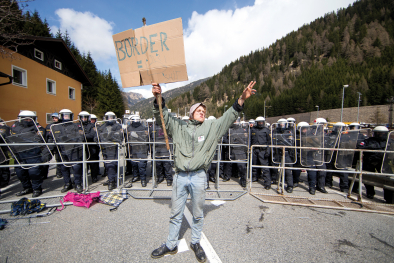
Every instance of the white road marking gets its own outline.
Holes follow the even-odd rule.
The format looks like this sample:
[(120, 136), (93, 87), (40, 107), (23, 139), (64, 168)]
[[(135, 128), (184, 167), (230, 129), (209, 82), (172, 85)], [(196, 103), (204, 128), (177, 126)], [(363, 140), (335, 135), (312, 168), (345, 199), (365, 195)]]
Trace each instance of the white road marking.
[[(201, 238), (200, 243), (204, 250), (206, 254), (208, 260), (212, 263), (222, 263), (222, 262), (207, 238), (203, 232), (201, 234)], [(187, 206), (185, 206), (184, 215), (188, 222), (191, 227), (192, 224), (192, 215), (188, 209)]]

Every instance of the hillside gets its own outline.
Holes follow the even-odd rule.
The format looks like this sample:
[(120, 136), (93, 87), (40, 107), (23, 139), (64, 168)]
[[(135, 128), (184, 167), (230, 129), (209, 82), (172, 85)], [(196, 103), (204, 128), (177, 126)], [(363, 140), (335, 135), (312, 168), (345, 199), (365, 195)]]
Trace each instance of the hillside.
[(129, 92), (122, 92), (122, 96), (124, 100), (124, 101), (127, 106), (126, 108), (130, 108), (132, 106), (136, 103), (142, 100), (144, 100), (144, 98), (141, 94), (137, 93)]
[[(163, 97), (167, 101), (169, 101), (174, 98), (186, 92), (188, 92), (192, 90), (203, 82), (207, 81), (210, 78), (206, 78), (188, 84), (188, 85), (183, 86), (163, 93)], [(154, 99), (153, 96), (152, 98), (144, 99), (140, 101), (139, 101), (133, 105), (130, 105), (130, 110), (133, 111), (139, 111), (142, 118), (148, 118), (152, 117), (152, 103)], [(178, 109), (173, 109), (174, 113)], [(181, 111), (181, 109), (179, 110), (182, 112), (185, 110)]]
[(245, 104), (245, 118), (254, 118), (263, 114), (265, 100), (269, 116), (276, 116), (314, 111), (317, 104), (321, 110), (341, 108), (343, 85), (350, 85), (345, 90), (344, 107), (355, 107), (358, 103), (358, 93), (361, 93), (361, 106), (378, 105), (387, 104), (387, 98), (393, 96), (394, 72), (394, 2), (383, 0), (364, 0), (355, 2), (353, 5), (325, 15), (289, 34), (267, 47), (252, 52), (223, 67), (222, 71), (208, 80), (202, 83), (193, 90), (180, 95), (168, 102), (167, 106), (173, 109), (189, 107), (197, 101), (205, 101), (208, 108), (208, 115), (220, 116), (223, 112), (225, 104), (230, 106), (240, 95), (244, 87), (252, 80), (256, 81), (257, 94)]

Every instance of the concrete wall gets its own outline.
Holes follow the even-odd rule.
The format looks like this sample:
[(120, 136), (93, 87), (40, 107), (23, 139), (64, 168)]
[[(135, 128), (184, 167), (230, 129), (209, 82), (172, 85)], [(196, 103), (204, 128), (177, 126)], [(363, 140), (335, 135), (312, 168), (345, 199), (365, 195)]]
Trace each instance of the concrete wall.
[[(329, 122), (339, 122), (341, 117), (341, 109), (320, 110), (317, 115), (317, 111), (305, 113), (291, 115), (287, 115), (272, 117), (267, 117), (266, 121), (270, 123), (275, 123), (278, 119), (292, 117), (296, 119), (297, 123), (301, 121), (305, 121), (309, 123), (313, 123), (313, 121), (318, 117), (316, 116), (324, 118)], [(359, 122), (372, 123), (385, 124), (389, 122), (389, 105), (378, 105), (374, 106), (367, 106), (359, 108)], [(357, 122), (357, 107), (351, 107), (349, 108), (343, 108), (343, 114), (342, 121), (346, 123), (347, 122)]]

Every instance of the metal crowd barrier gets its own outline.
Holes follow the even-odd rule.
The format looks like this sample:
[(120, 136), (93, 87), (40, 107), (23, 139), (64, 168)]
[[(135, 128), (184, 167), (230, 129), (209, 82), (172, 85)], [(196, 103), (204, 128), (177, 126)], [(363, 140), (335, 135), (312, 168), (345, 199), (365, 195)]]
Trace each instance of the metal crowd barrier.
[[(376, 150), (354, 149), (322, 148), (310, 147), (288, 146), (258, 145), (252, 145), (250, 151), (248, 179), (248, 191), (251, 195), (264, 202), (295, 205), (337, 209), (372, 212), (379, 213), (394, 214), (394, 205), (382, 204), (373, 204), (369, 201), (365, 202), (362, 196), (362, 184), (364, 183), (375, 186), (394, 191), (394, 174), (390, 173), (374, 172), (367, 171), (360, 169), (363, 165), (363, 153), (368, 152), (375, 152), (390, 154), (394, 154), (394, 151)], [(316, 171), (320, 171), (336, 173), (347, 173), (351, 182), (346, 196), (349, 200), (343, 201), (310, 197), (305, 197), (295, 196), (291, 194), (285, 194), (285, 169), (293, 170)], [(344, 169), (327, 169), (311, 168), (307, 166), (295, 167), (286, 167), (284, 162), (285, 154), (285, 149), (316, 150), (357, 152), (361, 155), (356, 169), (352, 168)], [(278, 195), (266, 194), (254, 191), (251, 177), (253, 168), (260, 168), (279, 169), (279, 177), (277, 181), (277, 190)], [(282, 148), (282, 161), (280, 166), (262, 165), (253, 165), (253, 148), (263, 148), (261, 147)], [(357, 196), (355, 197), (351, 194), (355, 183), (358, 182)], [(363, 180), (364, 175), (368, 180)], [(352, 178), (349, 177), (352, 173)]]

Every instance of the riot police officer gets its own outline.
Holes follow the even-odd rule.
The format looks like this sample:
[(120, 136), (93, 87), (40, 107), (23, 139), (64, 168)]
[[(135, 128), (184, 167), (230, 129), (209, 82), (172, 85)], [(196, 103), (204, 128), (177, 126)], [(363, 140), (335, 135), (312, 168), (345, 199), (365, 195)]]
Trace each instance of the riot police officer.
[[(247, 164), (245, 162), (248, 158), (249, 132), (248, 127), (242, 127), (238, 121), (230, 127), (229, 137), (230, 143), (230, 157), (234, 162), (235, 168), (237, 168), (240, 179), (240, 183), (242, 187), (246, 187), (247, 168)], [(233, 145), (238, 143), (240, 146)], [(240, 160), (242, 162), (236, 162)]]
[[(165, 142), (164, 133), (160, 125), (154, 125), (150, 128), (155, 130), (152, 131), (151, 141), (155, 141), (155, 144), (152, 148), (152, 152), (154, 147), (155, 156), (156, 178), (158, 184), (164, 181), (164, 177), (167, 182), (167, 186), (171, 186), (173, 181), (172, 170), (172, 163), (169, 161), (163, 161), (165, 160), (169, 160), (172, 150), (172, 144), (170, 150), (167, 150)], [(168, 138), (170, 142), (172, 138)]]
[[(10, 180), (10, 168), (8, 167), (1, 167), (1, 165), (8, 165), (9, 163), (8, 153), (8, 149), (6, 146), (2, 146), (0, 149), (0, 188), (2, 188), (8, 185)], [(4, 143), (6, 142), (2, 139), (10, 135), (10, 127), (5, 124), (7, 123), (4, 123), (4, 120), (0, 118), (0, 135), (1, 133), (0, 139), (0, 143)]]
[[(72, 111), (68, 109), (63, 109), (59, 112), (59, 116), (61, 120), (61, 123), (51, 126), (52, 133), (56, 141), (63, 143), (72, 141), (78, 143), (72, 146), (64, 145), (58, 145), (62, 160), (65, 162), (82, 161), (83, 157), (82, 148), (83, 150), (81, 143), (85, 141), (84, 131), (80, 122), (73, 122), (74, 115)], [(74, 188), (73, 183), (77, 192), (80, 193), (83, 191), (82, 182), (82, 163), (77, 163), (75, 164), (64, 164), (61, 168), (64, 182), (64, 186), (61, 192), (63, 193)], [(70, 174), (71, 170), (70, 167), (71, 165), (73, 170), (74, 176), (74, 182), (72, 182)]]
[[(11, 135), (5, 139), (10, 138), (15, 135), (22, 134), (22, 137), (29, 142), (36, 134), (40, 136), (41, 142), (44, 142), (45, 133), (45, 129), (36, 123), (36, 114), (31, 111), (25, 110), (20, 112), (18, 116), (19, 120), (12, 125), (11, 130)], [(20, 196), (27, 194), (33, 193), (32, 197), (39, 197), (42, 193), (42, 185), (43, 179), (41, 173), (42, 166), (35, 166), (24, 169), (21, 167), (15, 167), (16, 173), (24, 188), (25, 189), (15, 195)], [(29, 164), (40, 163), (44, 161), (49, 161), (44, 159), (49, 156), (49, 148), (45, 158), (42, 148), (38, 146), (28, 150), (20, 151), (18, 151), (18, 147), (16, 146), (16, 151), (14, 152), (19, 163)], [(39, 142), (33, 139), (33, 143)], [(24, 137), (25, 135), (30, 137)]]
[[(91, 115), (86, 111), (81, 111), (78, 115), (79, 120), (81, 121), (86, 140), (86, 142), (90, 142), (88, 143), (94, 142), (94, 138), (96, 135), (95, 129), (94, 131), (95, 124), (92, 123), (90, 119)], [(87, 148), (89, 153), (89, 160), (99, 160), (99, 148), (97, 145), (89, 144)], [(99, 172), (99, 164), (100, 163), (97, 162), (93, 163), (88, 163), (89, 168), (90, 166), (92, 183), (94, 183), (98, 181), (97, 177)]]
[[(271, 145), (270, 131), (265, 125), (265, 118), (260, 116), (256, 118), (257, 125), (251, 129), (251, 145)], [(252, 161), (253, 165), (263, 165), (267, 166), (269, 164), (269, 160), (271, 151), (270, 147), (254, 147), (253, 153), (253, 157)], [(261, 168), (263, 174), (264, 186), (267, 190), (271, 188), (271, 181), (270, 172), (269, 168)], [(260, 168), (252, 168), (252, 180), (253, 182), (257, 181), (260, 176)]]
[[(123, 129), (121, 124), (116, 121), (116, 116), (114, 112), (110, 111), (106, 113), (105, 112), (104, 121), (100, 126), (96, 125), (96, 128), (98, 137), (95, 137), (94, 140), (102, 143), (106, 143), (110, 142), (122, 144), (123, 140)], [(118, 174), (117, 172), (118, 162), (118, 145), (101, 144), (101, 148), (104, 161), (105, 159), (104, 165), (108, 175), (108, 180), (106, 184), (108, 184), (108, 190), (112, 190), (116, 188), (116, 182)]]
[[(148, 138), (149, 136), (147, 128), (141, 122), (139, 116), (131, 116), (132, 123), (126, 127), (127, 132), (128, 142), (148, 142)], [(134, 160), (130, 162), (132, 165), (133, 177), (132, 182), (137, 182), (135, 181), (141, 180), (141, 186), (146, 188), (147, 182), (146, 175), (146, 171), (147, 161), (143, 160), (139, 161)], [(148, 148), (149, 148), (147, 144), (143, 145), (130, 144), (128, 148), (132, 150), (131, 158), (136, 159), (147, 159), (148, 152)], [(138, 139), (134, 140), (137, 136)]]
[[(56, 124), (60, 122), (59, 118), (59, 114), (55, 112), (51, 115), (52, 119), (52, 123), (48, 124), (45, 129), (46, 131), (46, 136), (45, 138), (46, 142), (51, 143), (53, 143), (53, 136), (50, 127), (54, 124)], [(59, 163), (61, 162), (61, 160), (58, 149), (57, 148), (55, 145), (49, 145), (49, 147), (55, 157), (56, 162)], [(61, 169), (62, 165), (60, 164), (57, 164), (56, 167), (56, 177), (61, 179), (62, 175)], [(48, 170), (47, 168), (43, 177), (46, 178), (48, 174)]]
[[(342, 122), (338, 122), (333, 125), (333, 128), (331, 132), (328, 137), (328, 143), (325, 143), (325, 148), (330, 147), (334, 148), (338, 147), (339, 141), (340, 135), (341, 137), (341, 132), (346, 130), (346, 125)], [(348, 173), (344, 172), (346, 170), (341, 168), (340, 172), (337, 173), (340, 179), (340, 191), (345, 192), (347, 192), (349, 187), (348, 178)], [(338, 170), (335, 166), (337, 155), (337, 151), (333, 152), (335, 153), (332, 153), (331, 161), (326, 164), (328, 170)], [(333, 177), (332, 179), (333, 173), (331, 172), (327, 172), (326, 174), (325, 185), (331, 188), (333, 185)], [(347, 135), (344, 135), (342, 139), (340, 139), (344, 141), (348, 140)]]
[[(300, 141), (300, 136), (302, 127), (307, 126), (305, 127), (309, 127), (309, 123), (302, 121), (297, 124), (296, 137), (296, 145), (297, 147), (301, 146)], [(301, 170), (292, 170), (293, 180), (293, 188), (295, 188), (299, 186), (300, 180)], [(294, 163), (294, 167), (300, 168), (302, 166), (300, 162), (300, 149), (297, 149), (296, 153), (297, 159), (295, 165)]]
[[(282, 146), (295, 146), (294, 136), (295, 136), (293, 129), (287, 128), (287, 120), (282, 118), (278, 120), (278, 126), (274, 129), (272, 129), (272, 137), (273, 145)], [(284, 148), (285, 154), (285, 167), (292, 167), (294, 162), (295, 154), (295, 149), (288, 148)], [(287, 186), (286, 191), (291, 194), (293, 190), (293, 180), (292, 171), (289, 169), (285, 169), (285, 178)], [(283, 151), (282, 147), (277, 147), (273, 149), (272, 157), (275, 164), (273, 165), (278, 166), (282, 161), (282, 157)], [(279, 170), (275, 168), (274, 172), (277, 176)]]
[[(216, 181), (216, 177), (217, 165), (218, 155), (218, 151), (216, 150), (213, 160), (207, 172), (207, 177), (208, 189), (209, 187), (209, 181), (213, 182), (214, 184)], [(210, 116), (209, 115), (208, 120), (216, 120), (216, 117), (212, 116)]]
[[(389, 130), (383, 126), (378, 126), (373, 129), (373, 136), (365, 140), (365, 144), (363, 149), (372, 150), (381, 150), (379, 151), (385, 150), (388, 138), (388, 134)], [(383, 152), (369, 152), (365, 151), (363, 159), (363, 165), (362, 169), (366, 171), (372, 172), (376, 172), (380, 173), (382, 165), (384, 154)], [(366, 190), (366, 194), (369, 199), (373, 199), (375, 194), (374, 186), (372, 185), (364, 184)], [(387, 189), (383, 189), (384, 193), (384, 198), (387, 203), (393, 203), (393, 192)]]

